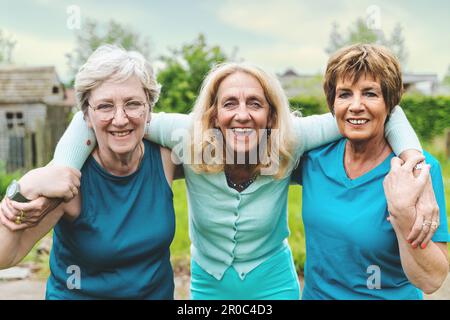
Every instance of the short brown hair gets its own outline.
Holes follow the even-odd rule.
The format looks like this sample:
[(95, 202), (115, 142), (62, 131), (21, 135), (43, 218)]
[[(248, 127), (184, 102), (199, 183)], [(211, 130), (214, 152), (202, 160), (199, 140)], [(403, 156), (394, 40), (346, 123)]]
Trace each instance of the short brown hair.
[(400, 63), (390, 50), (383, 46), (372, 44), (355, 44), (341, 49), (334, 53), (330, 58), (328, 62), (323, 86), (330, 111), (334, 113), (334, 103), (336, 92), (336, 87), (338, 79), (349, 79), (356, 83), (361, 76), (370, 76), (380, 82), (383, 96), (389, 115), (392, 110), (400, 101), (403, 91), (403, 87)]

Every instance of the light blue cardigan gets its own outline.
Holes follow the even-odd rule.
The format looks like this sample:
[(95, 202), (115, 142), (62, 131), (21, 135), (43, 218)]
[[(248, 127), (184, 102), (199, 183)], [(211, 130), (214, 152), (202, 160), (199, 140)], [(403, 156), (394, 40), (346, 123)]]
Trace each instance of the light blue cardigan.
[[(223, 172), (215, 174), (196, 174), (189, 164), (183, 164), (188, 197), (189, 231), (191, 242), (191, 257), (208, 273), (220, 280), (228, 267), (233, 266), (242, 279), (257, 266), (287, 246), (287, 239), (289, 235), (287, 201), (290, 178), (289, 174), (284, 178), (276, 180), (271, 176), (260, 176), (246, 189), (240, 193), (228, 186)], [(334, 117), (329, 114), (294, 119), (296, 147), (294, 154), (296, 160), (305, 152), (341, 138)], [(54, 163), (68, 165), (80, 169), (95, 144), (95, 138), (82, 119), (82, 114), (78, 113), (56, 147)], [(155, 113), (144, 137), (171, 149), (180, 143), (179, 139), (183, 137), (182, 130), (192, 128), (192, 119), (190, 115)], [(386, 136), (395, 153), (399, 154), (408, 149), (422, 150), (418, 139), (400, 107), (396, 107), (386, 126)], [(172, 139), (172, 134), (177, 137), (177, 129), (180, 134), (178, 139)], [(86, 145), (87, 138), (91, 140), (91, 146)], [(296, 166), (293, 162), (288, 173)]]

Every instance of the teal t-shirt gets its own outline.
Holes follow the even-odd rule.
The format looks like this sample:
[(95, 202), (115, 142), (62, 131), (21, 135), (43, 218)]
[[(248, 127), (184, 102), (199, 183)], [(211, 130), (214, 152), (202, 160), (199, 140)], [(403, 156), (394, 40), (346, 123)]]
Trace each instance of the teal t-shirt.
[(145, 148), (144, 157), (138, 170), (127, 176), (116, 177), (105, 171), (91, 155), (82, 168), (81, 188), (82, 206), (80, 216), (73, 222), (61, 219), (54, 229), (54, 239), (50, 259), (51, 273), (47, 283), (46, 299), (173, 299), (174, 286), (173, 273), (170, 261), (169, 247), (173, 239), (175, 230), (175, 220), (173, 204), (173, 195), (165, 177), (162, 165), (159, 146), (148, 141), (144, 141)]
[[(382, 181), (390, 169), (390, 161), (394, 154), (389, 155), (382, 163), (367, 173), (353, 180), (347, 177), (343, 164), (346, 139), (341, 140), (313, 150), (303, 157), (300, 169), (300, 181), (303, 185), (302, 198), (303, 221), (305, 230), (306, 246), (305, 283), (301, 299), (422, 299), (422, 292), (409, 282), (402, 268), (397, 239), (391, 224), (385, 219), (389, 216)], [(440, 210), (440, 225), (432, 240), (436, 242), (448, 242), (449, 238), (442, 176), (439, 162), (429, 154), (424, 152), (427, 163), (431, 165), (431, 176), (434, 190)]]

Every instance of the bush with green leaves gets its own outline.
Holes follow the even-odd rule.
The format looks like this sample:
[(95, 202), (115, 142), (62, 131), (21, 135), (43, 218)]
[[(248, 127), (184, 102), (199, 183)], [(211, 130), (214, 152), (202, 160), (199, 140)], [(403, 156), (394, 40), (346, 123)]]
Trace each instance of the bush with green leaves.
[(7, 173), (6, 170), (5, 164), (2, 162), (0, 162), (0, 195), (2, 199), (4, 195), (5, 195), (7, 187), (13, 179), (19, 179), (22, 173), (18, 171), (11, 173)]
[(297, 97), (289, 99), (291, 109), (294, 111), (300, 111), (303, 116), (307, 116), (317, 114), (321, 114), (329, 112), (328, 108), (326, 104), (325, 98), (321, 98), (314, 96), (301, 96)]
[(429, 96), (413, 95), (415, 96), (405, 95), (400, 104), (419, 137), (424, 141), (429, 141), (436, 136), (441, 135), (446, 128), (450, 128), (450, 96), (441, 96), (435, 97)]

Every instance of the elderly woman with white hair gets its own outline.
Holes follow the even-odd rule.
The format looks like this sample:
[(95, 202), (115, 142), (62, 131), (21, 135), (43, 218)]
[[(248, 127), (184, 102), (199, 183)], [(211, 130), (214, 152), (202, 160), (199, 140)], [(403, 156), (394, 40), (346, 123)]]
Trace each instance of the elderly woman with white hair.
[[(140, 53), (126, 51), (113, 46), (102, 46), (92, 54), (76, 76), (75, 85), (77, 99), (86, 121), (98, 144), (82, 168), (80, 173), (73, 169), (55, 166), (49, 166), (30, 171), (17, 184), (23, 188), (10, 198), (24, 202), (39, 196), (72, 199), (57, 206), (33, 227), (22, 229), (27, 226), (27, 208), (35, 208), (37, 201), (19, 204), (6, 197), (1, 203), (0, 248), (0, 268), (5, 268), (18, 264), (41, 238), (54, 228), (54, 238), (50, 261), (50, 274), (47, 284), (46, 299), (173, 299), (174, 286), (169, 247), (174, 237), (175, 223), (171, 184), (174, 168), (170, 160), (170, 151), (143, 139), (145, 126), (150, 119), (151, 110), (158, 98), (160, 89), (151, 67)], [(18, 228), (7, 228), (11, 216), (17, 211), (13, 203), (21, 208), (22, 215), (13, 219)], [(17, 198), (17, 193), (21, 194), (21, 199)]]
[[(169, 114), (154, 115), (145, 138), (172, 149), (182, 162), (187, 185), (191, 247), (191, 295), (193, 299), (298, 299), (300, 295), (299, 284), (290, 248), (288, 244), (287, 199), (291, 173), (297, 161), (305, 151), (338, 139), (340, 136), (333, 117), (329, 115), (296, 118), (291, 115), (287, 99), (277, 79), (259, 68), (246, 64), (226, 63), (213, 68), (205, 80), (191, 115)], [(79, 168), (91, 151), (94, 141), (89, 145), (79, 136), (88, 134), (88, 128), (78, 113), (59, 143), (55, 155), (55, 161)], [(400, 108), (396, 108), (386, 128), (388, 139), (398, 154), (407, 149), (421, 148)]]

